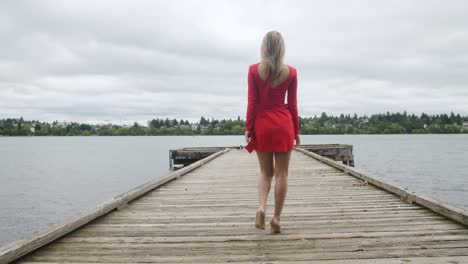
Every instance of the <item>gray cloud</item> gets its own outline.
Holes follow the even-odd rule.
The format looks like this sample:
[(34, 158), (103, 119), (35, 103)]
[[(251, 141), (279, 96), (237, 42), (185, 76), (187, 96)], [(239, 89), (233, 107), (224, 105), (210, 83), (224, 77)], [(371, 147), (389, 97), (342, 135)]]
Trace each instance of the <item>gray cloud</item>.
[(267, 31), (275, 29), (283, 33), (287, 45), (286, 62), (298, 69), (299, 79), (298, 102), (300, 115), (308, 116), (325, 112), (332, 114), (348, 113), (369, 114), (389, 111), (439, 113), (452, 111), (468, 115), (468, 22), (466, 1), (269, 1), (214, 1), (3, 1), (0, 5), (0, 118), (22, 116), (27, 119), (54, 120), (72, 120), (89, 122), (129, 120), (144, 121), (154, 117), (184, 118), (193, 121), (201, 117), (230, 118), (245, 117), (247, 102), (247, 66), (258, 61), (260, 40)]

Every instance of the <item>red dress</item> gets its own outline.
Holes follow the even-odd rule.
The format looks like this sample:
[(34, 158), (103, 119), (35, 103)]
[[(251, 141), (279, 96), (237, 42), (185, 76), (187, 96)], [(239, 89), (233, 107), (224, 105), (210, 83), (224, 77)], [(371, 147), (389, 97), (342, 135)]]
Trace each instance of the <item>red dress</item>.
[[(286, 80), (272, 88), (270, 86), (270, 73), (265, 81), (260, 76), (258, 70), (259, 63), (249, 66), (248, 77), (248, 102), (246, 118), (245, 131), (251, 131), (251, 139), (245, 148), (250, 154), (255, 149), (256, 151), (283, 152), (294, 149), (294, 144), (295, 134), (299, 134), (299, 122), (297, 106), (297, 72), (295, 68), (288, 65), (289, 71), (289, 75)], [(288, 93), (288, 103), (285, 105), (285, 100), (286, 90)]]

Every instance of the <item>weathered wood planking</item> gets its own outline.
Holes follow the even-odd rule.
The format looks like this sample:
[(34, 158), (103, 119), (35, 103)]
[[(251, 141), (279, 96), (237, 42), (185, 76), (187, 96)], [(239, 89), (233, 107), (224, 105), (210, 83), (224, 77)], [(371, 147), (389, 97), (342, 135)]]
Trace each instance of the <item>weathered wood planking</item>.
[[(170, 169), (178, 169), (210, 155), (225, 148), (235, 148), (239, 149), (244, 147), (243, 146), (215, 147), (189, 147), (178, 149), (169, 149), (169, 165)], [(336, 161), (342, 161), (342, 163), (350, 166), (354, 166), (354, 157), (352, 152), (353, 146), (348, 144), (300, 144), (299, 148), (309, 151)]]
[(301, 152), (325, 163), (353, 176), (362, 180), (366, 183), (370, 183), (378, 187), (393, 193), (406, 202), (411, 203), (415, 202), (431, 210), (447, 217), (465, 225), (468, 226), (468, 210), (450, 205), (444, 202), (414, 191), (408, 191), (403, 188), (387, 182), (374, 176), (370, 176), (364, 172), (358, 170), (335, 162), (333, 160), (327, 159), (316, 154), (302, 149), (297, 150)]
[(180, 149), (169, 149), (169, 169), (178, 169), (182, 167), (186, 166), (211, 155), (219, 151), (226, 149), (237, 148), (232, 146), (230, 147), (188, 147)]
[[(243, 149), (232, 149), (202, 166), (189, 172), (178, 180), (168, 182), (129, 202), (127, 206), (102, 216), (18, 260), (18, 263), (135, 263), (144, 262), (167, 263), (219, 263), (228, 262), (251, 263), (323, 263), (333, 264), (354, 263), (468, 263), (468, 229), (463, 225), (414, 203), (404, 203), (399, 197), (347, 174), (298, 151), (293, 151), (290, 164), (288, 192), (282, 218), (283, 234), (271, 235), (266, 231), (254, 229), (254, 219), (257, 206), (257, 180), (259, 169), (256, 156)], [(267, 221), (273, 210), (273, 182), (267, 209)]]
[(174, 179), (179, 178), (183, 175), (213, 159), (220, 155), (229, 151), (229, 147), (223, 150), (219, 150), (212, 155), (196, 162), (178, 171), (171, 172), (166, 175), (136, 187), (129, 191), (119, 195), (104, 203), (88, 211), (65, 220), (63, 224), (58, 224), (30, 238), (23, 239), (0, 248), (0, 263), (7, 263), (12, 260), (14, 260), (48, 243), (105, 214), (115, 209), (120, 210), (127, 205), (127, 203), (151, 190), (156, 188)]
[(344, 164), (354, 167), (354, 156), (352, 151), (354, 146), (347, 144), (310, 144), (304, 145), (306, 144), (300, 144), (299, 148), (319, 155), (336, 161), (340, 161)]

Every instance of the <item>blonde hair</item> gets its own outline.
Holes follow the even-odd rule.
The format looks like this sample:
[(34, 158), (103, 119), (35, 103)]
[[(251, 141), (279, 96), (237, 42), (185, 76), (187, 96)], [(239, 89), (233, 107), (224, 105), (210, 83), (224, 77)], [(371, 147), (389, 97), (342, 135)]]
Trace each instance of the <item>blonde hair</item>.
[(271, 77), (271, 81), (275, 80), (280, 77), (281, 68), (284, 58), (285, 51), (285, 47), (284, 40), (280, 32), (276, 31), (269, 31), (264, 37), (262, 41), (261, 50), (261, 62), (265, 63), (266, 67), (267, 73), (271, 71), (272, 76)]

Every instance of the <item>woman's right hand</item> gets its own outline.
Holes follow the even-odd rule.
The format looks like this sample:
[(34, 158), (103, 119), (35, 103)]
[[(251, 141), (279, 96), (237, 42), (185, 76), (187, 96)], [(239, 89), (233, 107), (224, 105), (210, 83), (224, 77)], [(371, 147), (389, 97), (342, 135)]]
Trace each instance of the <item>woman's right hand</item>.
[(295, 142), (295, 147), (298, 147), (300, 144), (300, 138), (299, 134), (296, 134), (295, 136), (295, 140), (296, 144)]
[(249, 143), (249, 139), (251, 136), (251, 132), (249, 131), (245, 131), (245, 135), (246, 143)]

